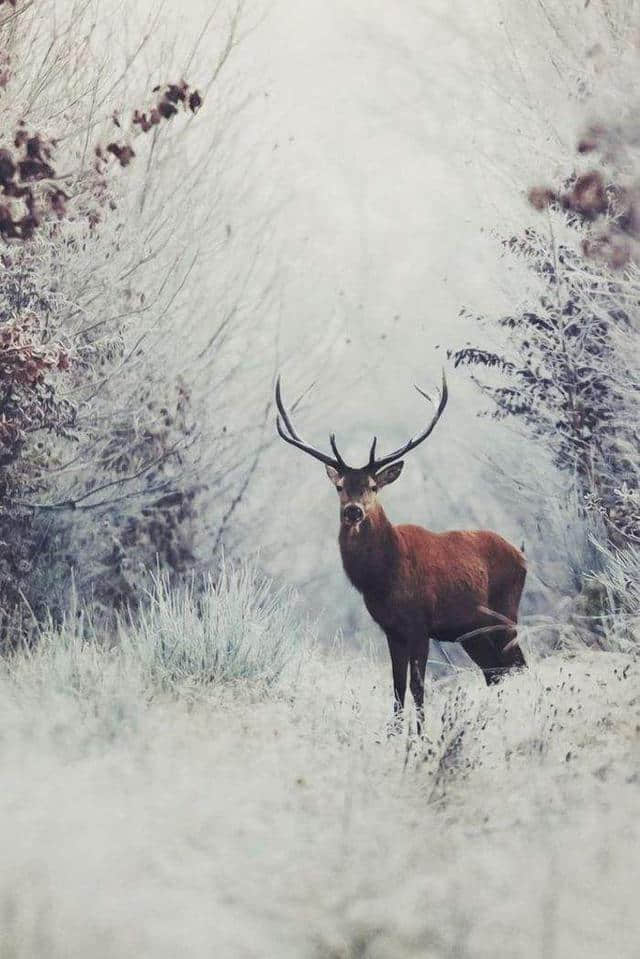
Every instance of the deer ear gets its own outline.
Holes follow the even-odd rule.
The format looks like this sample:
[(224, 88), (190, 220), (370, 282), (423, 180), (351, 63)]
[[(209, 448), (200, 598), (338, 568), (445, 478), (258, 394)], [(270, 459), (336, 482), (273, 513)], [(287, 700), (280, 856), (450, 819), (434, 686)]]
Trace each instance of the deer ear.
[(376, 482), (379, 488), (388, 485), (396, 480), (400, 475), (404, 465), (404, 461), (398, 461), (383, 469), (375, 475)]
[(326, 464), (325, 467), (328, 476), (331, 481), (336, 486), (340, 478), (340, 473), (336, 469), (331, 466)]

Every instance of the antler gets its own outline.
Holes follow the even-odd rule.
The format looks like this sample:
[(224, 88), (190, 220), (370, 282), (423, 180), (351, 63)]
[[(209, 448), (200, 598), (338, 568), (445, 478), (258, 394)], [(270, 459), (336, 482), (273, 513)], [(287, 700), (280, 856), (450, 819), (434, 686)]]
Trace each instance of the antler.
[[(337, 448), (334, 433), (330, 438), (331, 446), (336, 458), (334, 458), (304, 442), (296, 431), (289, 415), (283, 403), (281, 392), (281, 379), (279, 375), (276, 382), (275, 395), (278, 413), (276, 424), (278, 433), (282, 439), (301, 450), (342, 473), (348, 469)], [(281, 425), (284, 421), (285, 431)]]
[[(275, 394), (278, 412), (277, 421), (277, 431), (282, 439), (324, 463), (343, 473), (349, 469), (337, 448), (335, 434), (331, 434), (330, 442), (334, 457), (328, 455), (306, 443), (298, 434), (284, 405), (281, 394), (281, 377), (277, 376)], [(435, 427), (448, 402), (448, 390), (445, 373), (443, 368), (442, 383), (439, 405), (433, 418), (425, 430), (392, 453), (379, 459), (375, 457), (377, 439), (375, 436), (370, 449), (369, 460), (366, 468), (373, 473), (401, 457), (427, 439)], [(429, 395), (416, 385), (417, 392), (431, 402)], [(283, 429), (282, 422), (287, 430)]]
[[(375, 436), (370, 451), (368, 469), (376, 471), (401, 457), (427, 439), (435, 427), (447, 404), (448, 398), (448, 390), (445, 373), (443, 368), (442, 383), (439, 405), (433, 418), (425, 430), (392, 453), (379, 459), (375, 459), (375, 452), (377, 439)], [(416, 390), (424, 397), (431, 402), (430, 396), (417, 386)]]

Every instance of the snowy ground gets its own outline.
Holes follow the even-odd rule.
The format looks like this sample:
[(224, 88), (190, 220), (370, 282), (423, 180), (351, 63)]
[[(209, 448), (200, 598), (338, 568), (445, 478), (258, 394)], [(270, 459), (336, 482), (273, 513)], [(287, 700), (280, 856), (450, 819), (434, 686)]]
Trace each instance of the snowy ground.
[(0, 956), (19, 959), (102, 957), (361, 957), (629, 957), (637, 955), (640, 816), (640, 665), (623, 655), (585, 653), (544, 661), (489, 691), (471, 674), (433, 685), (428, 694), (429, 740), (416, 744), (406, 734), (387, 741), (384, 727), (389, 714), (389, 668), (366, 656), (314, 651), (269, 691), (254, 684), (182, 685), (179, 692), (154, 689), (118, 651), (104, 652), (90, 645), (67, 656), (47, 650), (6, 667), (0, 692), (0, 848)]

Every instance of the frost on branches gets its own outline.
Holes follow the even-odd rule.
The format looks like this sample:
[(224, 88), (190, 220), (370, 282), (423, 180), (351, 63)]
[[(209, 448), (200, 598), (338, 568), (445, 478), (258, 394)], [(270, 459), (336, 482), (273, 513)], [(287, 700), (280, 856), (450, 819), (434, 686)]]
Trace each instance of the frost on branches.
[(595, 515), (605, 533), (601, 546), (606, 550), (636, 550), (640, 544), (640, 465), (638, 425), (640, 417), (638, 334), (640, 323), (640, 193), (631, 172), (640, 171), (636, 154), (640, 131), (634, 123), (591, 126), (577, 145), (579, 154), (600, 154), (601, 166), (569, 177), (559, 190), (545, 185), (529, 190), (530, 203), (544, 218), (539, 227), (529, 228), (503, 242), (506, 255), (520, 259), (537, 279), (539, 291), (530, 304), (496, 320), (481, 316), (475, 317), (480, 327), (499, 326), (504, 346), (494, 351), (470, 345), (451, 353), (456, 365), (472, 369), (475, 382), (495, 404), (495, 417), (516, 419), (551, 450), (557, 468), (575, 477), (583, 513)]
[(18, 639), (15, 614), (40, 617), (47, 610), (60, 610), (72, 572), (79, 588), (109, 609), (134, 600), (144, 571), (160, 560), (170, 571), (184, 570), (192, 560), (191, 523), (197, 486), (186, 467), (197, 433), (190, 407), (190, 394), (180, 377), (168, 379), (145, 344), (145, 335), (157, 317), (144, 321), (147, 292), (142, 279), (136, 286), (136, 261), (125, 247), (126, 183), (117, 172), (135, 159), (134, 143), (180, 113), (193, 114), (201, 107), (201, 95), (184, 82), (155, 87), (148, 107), (106, 119), (117, 134), (80, 151), (73, 137), (58, 139), (22, 111), (21, 85), (28, 68), (14, 33), (2, 56), (0, 103), (4, 109), (0, 130), (0, 239), (2, 243), (0, 279), (0, 607), (3, 641)]

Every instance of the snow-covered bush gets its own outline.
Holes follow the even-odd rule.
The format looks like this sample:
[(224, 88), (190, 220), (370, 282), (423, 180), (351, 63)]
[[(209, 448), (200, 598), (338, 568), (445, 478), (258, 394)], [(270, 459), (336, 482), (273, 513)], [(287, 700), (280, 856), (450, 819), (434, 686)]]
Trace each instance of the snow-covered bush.
[[(636, 387), (639, 372), (637, 342), (640, 317), (637, 310), (636, 267), (630, 263), (616, 272), (590, 256), (590, 228), (585, 225), (586, 211), (578, 218), (575, 214), (559, 215), (562, 240), (549, 220), (548, 231), (530, 229), (506, 242), (509, 253), (523, 259), (542, 285), (536, 300), (496, 321), (478, 318), (481, 329), (495, 321), (503, 332), (506, 344), (504, 352), (471, 345), (453, 352), (454, 363), (477, 370), (496, 370), (500, 378), (475, 378), (480, 388), (494, 400), (496, 417), (515, 417), (550, 449), (557, 467), (576, 478), (585, 511), (594, 510), (601, 515), (611, 541), (621, 543), (640, 535), (640, 514), (633, 495), (638, 486), (640, 463), (637, 453), (636, 428), (640, 412), (640, 400)], [(616, 216), (609, 208), (600, 175), (594, 178), (605, 207), (598, 207), (597, 219)], [(577, 182), (572, 185), (571, 194), (578, 190)]]
[(9, 656), (5, 669), (26, 696), (43, 695), (56, 699), (77, 701), (83, 715), (98, 717), (105, 735), (117, 734), (118, 724), (133, 722), (146, 702), (164, 694), (180, 698), (206, 695), (206, 689), (240, 682), (260, 694), (276, 688), (285, 672), (293, 679), (305, 655), (311, 654), (315, 642), (312, 626), (299, 616), (295, 594), (288, 590), (277, 588), (253, 566), (224, 564), (217, 580), (209, 578), (171, 589), (168, 574), (158, 574), (142, 607), (120, 618), (117, 636), (101, 622), (94, 609), (83, 608), (76, 593), (59, 624), (50, 618), (39, 626), (36, 644), (25, 644)]
[[(632, 70), (636, 36), (620, 10), (611, 8), (611, 69), (607, 68), (604, 46), (599, 52), (598, 83), (608, 94), (601, 96), (587, 68), (595, 53), (585, 51), (581, 108), (601, 111), (583, 124), (583, 130), (556, 183), (523, 185), (539, 219), (503, 241), (506, 265), (518, 263), (527, 287), (508, 314), (497, 317), (467, 315), (483, 334), (484, 344), (472, 341), (450, 353), (456, 366), (466, 367), (483, 393), (489, 398), (494, 417), (516, 423), (527, 446), (542, 447), (569, 486), (575, 488), (573, 522), (583, 529), (583, 564), (576, 586), (583, 615), (600, 621), (611, 609), (610, 603), (616, 595), (618, 606), (631, 594), (619, 588), (629, 558), (640, 546), (640, 464), (638, 424), (640, 420), (639, 284), (640, 216), (640, 159), (636, 96), (630, 100), (618, 59)], [(602, 576), (618, 581), (617, 588), (604, 588)], [(618, 556), (627, 558), (616, 574), (611, 567)], [(548, 512), (547, 501), (538, 503), (538, 513)], [(615, 60), (614, 49), (628, 54)]]
[(310, 631), (298, 622), (293, 593), (285, 589), (277, 589), (252, 566), (231, 567), (223, 563), (218, 579), (207, 578), (203, 584), (194, 581), (182, 588), (172, 588), (167, 576), (157, 576), (148, 600), (131, 620), (121, 626), (120, 645), (123, 655), (150, 688), (171, 689), (211, 683), (241, 680), (269, 687), (276, 683), (283, 671), (310, 644)]
[[(197, 130), (204, 98), (191, 74), (211, 93), (236, 43), (240, 5), (226, 4), (221, 27), (212, 14), (182, 57), (157, 42), (150, 75), (139, 60), (160, 29), (157, 11), (131, 38), (111, 20), (105, 4), (47, 0), (34, 4), (17, 1), (11, 14), (0, 18), (2, 69), (0, 76), (0, 233), (4, 241), (0, 301), (0, 583), (5, 618), (19, 607), (23, 617), (63, 608), (72, 571), (76, 590), (107, 608), (135, 602), (156, 561), (174, 574), (183, 574), (194, 561), (196, 546), (195, 499), (206, 478), (215, 488), (254, 453), (256, 435), (230, 438), (225, 423), (211, 422), (204, 400), (218, 379), (226, 383), (237, 373), (238, 344), (225, 351), (241, 312), (246, 283), (236, 264), (217, 271), (217, 298), (211, 295), (212, 265), (224, 244), (213, 242), (212, 221), (224, 237), (230, 229), (213, 147)], [(232, 105), (217, 100), (209, 126), (221, 151)], [(219, 515), (225, 515), (234, 494), (219, 495)], [(209, 293), (204, 299), (198, 288), (206, 276)], [(206, 40), (206, 57), (197, 53)]]

